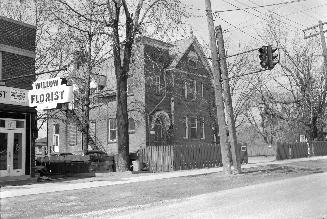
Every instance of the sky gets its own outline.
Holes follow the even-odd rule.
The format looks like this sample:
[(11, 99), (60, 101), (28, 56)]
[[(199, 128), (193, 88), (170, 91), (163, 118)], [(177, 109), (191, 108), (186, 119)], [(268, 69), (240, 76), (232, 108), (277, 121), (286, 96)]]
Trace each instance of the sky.
[[(327, 22), (327, 0), (300, 0), (296, 1), (292, 0), (211, 0), (212, 8), (212, 12), (240, 8), (245, 10), (221, 12), (215, 18), (215, 25), (221, 25), (223, 30), (227, 32), (224, 37), (228, 43), (231, 50), (236, 52), (238, 49), (248, 45), (260, 47), (266, 44), (260, 37), (261, 34), (266, 21), (266, 17), (269, 13), (279, 18), (283, 25), (286, 25), (288, 30), (303, 38), (303, 34), (302, 30), (317, 24), (320, 19), (323, 22)], [(189, 24), (192, 28), (194, 34), (198, 37), (200, 41), (209, 42), (207, 22), (205, 14), (205, 0), (183, 0), (183, 2), (195, 12), (196, 17), (191, 18), (188, 20)], [(250, 7), (256, 7), (259, 5), (265, 5), (283, 3), (288, 2), (295, 2), (291, 3), (268, 7), (252, 9), (243, 9)]]

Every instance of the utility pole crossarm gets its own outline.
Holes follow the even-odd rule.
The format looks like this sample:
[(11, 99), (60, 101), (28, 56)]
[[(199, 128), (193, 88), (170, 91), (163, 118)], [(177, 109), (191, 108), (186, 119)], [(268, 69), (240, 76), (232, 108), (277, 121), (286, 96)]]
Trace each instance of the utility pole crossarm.
[[(321, 31), (321, 27), (323, 28), (323, 25), (327, 24), (327, 22), (322, 23), (320, 20), (318, 25), (315, 25), (311, 27), (307, 28), (303, 30), (304, 35), (304, 39), (307, 39), (312, 37), (317, 36), (321, 34), (321, 32), (323, 33), (327, 32), (327, 30), (323, 30), (323, 29)], [(311, 31), (309, 30), (315, 30), (315, 33), (314, 33), (307, 35), (306, 34), (307, 31)], [(319, 30), (316, 29), (319, 28)]]

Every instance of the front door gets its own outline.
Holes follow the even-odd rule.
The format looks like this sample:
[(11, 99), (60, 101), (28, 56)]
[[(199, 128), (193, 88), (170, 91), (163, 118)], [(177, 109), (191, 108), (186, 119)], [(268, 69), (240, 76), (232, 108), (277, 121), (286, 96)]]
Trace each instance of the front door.
[(0, 177), (7, 176), (16, 176), (25, 175), (25, 153), (26, 149), (25, 140), (25, 120), (21, 120), (5, 119), (0, 118)]

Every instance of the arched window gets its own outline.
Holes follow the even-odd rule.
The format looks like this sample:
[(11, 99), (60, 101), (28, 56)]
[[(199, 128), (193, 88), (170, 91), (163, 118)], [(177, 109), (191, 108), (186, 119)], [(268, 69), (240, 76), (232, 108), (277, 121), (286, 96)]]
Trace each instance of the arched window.
[(128, 131), (129, 129), (129, 133), (135, 133), (135, 123), (133, 118), (129, 118), (128, 120), (129, 124)]

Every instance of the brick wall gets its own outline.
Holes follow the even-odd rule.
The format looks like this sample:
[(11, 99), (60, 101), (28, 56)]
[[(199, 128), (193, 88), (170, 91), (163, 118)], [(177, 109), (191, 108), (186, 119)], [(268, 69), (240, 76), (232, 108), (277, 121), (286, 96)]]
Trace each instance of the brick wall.
[[(146, 106), (146, 110), (148, 113), (155, 110), (152, 114), (156, 111), (166, 111), (172, 120), (171, 102), (173, 97), (174, 105), (174, 120), (172, 136), (168, 143), (173, 144), (200, 143), (209, 142), (213, 142), (213, 121), (215, 121), (215, 114), (213, 89), (209, 73), (199, 59), (195, 67), (190, 67), (188, 55), (191, 51), (194, 55), (196, 51), (192, 45), (181, 59), (177, 67), (164, 73), (164, 69), (171, 61), (167, 55), (168, 49), (163, 49), (155, 48), (152, 46), (145, 46), (145, 67), (146, 89), (146, 96), (145, 100)], [(192, 138), (184, 139), (184, 117), (197, 117), (197, 138)], [(184, 96), (184, 82), (188, 80), (196, 80), (197, 94), (195, 100), (187, 100)], [(154, 77), (160, 76), (161, 86), (162, 89), (159, 93), (154, 85)], [(201, 126), (200, 121), (203, 117), (204, 119), (205, 139), (200, 139)], [(152, 135), (147, 137), (147, 144), (154, 144), (154, 139)], [(203, 98), (200, 93), (202, 83), (204, 87)], [(167, 89), (165, 93), (164, 77), (166, 80)], [(150, 116), (150, 124), (152, 121), (152, 116)], [(158, 58), (155, 59), (151, 58), (154, 56)], [(154, 59), (157, 63), (153, 63)], [(149, 125), (145, 128), (149, 129)], [(189, 129), (189, 137), (190, 135), (190, 127)], [(158, 105), (161, 100), (162, 102)]]
[[(35, 74), (35, 58), (30, 56), (32, 54), (34, 54), (36, 46), (35, 44), (36, 36), (36, 27), (6, 18), (0, 16), (0, 44), (7, 48), (7, 49), (0, 50), (2, 59), (2, 64), (0, 73), (2, 79), (9, 79), (17, 76)], [(6, 80), (6, 86), (15, 87), (25, 89), (30, 89), (32, 88), (31, 84), (35, 81), (35, 76), (26, 77), (12, 80)], [(27, 52), (29, 55), (26, 55)]]
[[(22, 75), (29, 75), (35, 73), (35, 60), (36, 59), (25, 56), (23, 56), (16, 54), (6, 52), (2, 52), (2, 79), (6, 79)], [(11, 80), (6, 81), (6, 86), (13, 87), (15, 87), (23, 89), (32, 89), (32, 84), (35, 80), (35, 76), (31, 76), (27, 77)]]
[(35, 51), (36, 45), (35, 46), (36, 33), (36, 29), (34, 26), (26, 24), (6, 18), (0, 16), (0, 44), (2, 44), (11, 46), (31, 51)]

